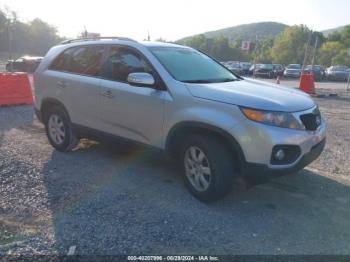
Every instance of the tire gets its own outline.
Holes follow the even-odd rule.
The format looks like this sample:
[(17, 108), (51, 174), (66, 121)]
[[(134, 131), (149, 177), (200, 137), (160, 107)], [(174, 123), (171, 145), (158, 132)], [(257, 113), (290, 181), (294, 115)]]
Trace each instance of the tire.
[(68, 152), (75, 148), (79, 142), (79, 140), (77, 136), (74, 132), (68, 115), (62, 107), (58, 106), (54, 106), (48, 110), (45, 114), (44, 123), (47, 136), (50, 143), (56, 150), (63, 152)]
[[(200, 135), (190, 135), (184, 141), (179, 152), (178, 160), (182, 168), (183, 176), (186, 186), (192, 195), (201, 201), (206, 202), (214, 201), (224, 197), (229, 193), (232, 187), (235, 173), (235, 167), (232, 153), (223, 142), (214, 136)], [(197, 155), (197, 161), (194, 160), (193, 154)], [(203, 178), (205, 179), (207, 183), (204, 183)], [(187, 160), (192, 157), (191, 161)], [(207, 174), (209, 170), (210, 175)], [(203, 153), (204, 157), (200, 154)], [(201, 176), (202, 178), (197, 178)]]

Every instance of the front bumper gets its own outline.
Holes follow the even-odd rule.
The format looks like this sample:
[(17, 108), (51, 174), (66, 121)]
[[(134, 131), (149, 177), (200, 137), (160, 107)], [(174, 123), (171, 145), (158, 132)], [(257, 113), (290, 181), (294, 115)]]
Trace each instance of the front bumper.
[(272, 75), (274, 73), (270, 72), (255, 72), (254, 74), (257, 76), (263, 76), (267, 77)]
[(284, 75), (286, 77), (299, 78), (300, 77), (300, 73), (295, 73), (285, 72)]
[[(321, 123), (316, 130), (312, 131), (308, 130), (303, 130), (275, 127), (256, 122), (246, 119), (244, 120), (232, 130), (232, 134), (237, 141), (242, 151), (243, 158), (241, 160), (242, 173), (248, 177), (258, 176), (260, 180), (264, 181), (268, 178), (290, 173), (301, 169), (316, 159), (323, 150), (326, 139), (326, 124), (323, 118), (321, 118)], [(278, 164), (272, 161), (272, 157), (273, 151), (275, 146), (298, 147), (298, 153), (294, 159)], [(300, 116), (313, 112), (315, 107), (306, 110), (293, 113), (296, 119), (301, 121)]]
[(325, 146), (326, 142), (326, 137), (323, 140), (311, 148), (309, 152), (303, 155), (296, 165), (287, 168), (281, 169), (273, 169), (264, 164), (248, 163), (249, 162), (244, 163), (242, 170), (245, 178), (251, 184), (258, 184), (266, 182), (273, 178), (275, 178), (295, 172), (299, 171), (312, 162), (318, 158), (322, 152)]

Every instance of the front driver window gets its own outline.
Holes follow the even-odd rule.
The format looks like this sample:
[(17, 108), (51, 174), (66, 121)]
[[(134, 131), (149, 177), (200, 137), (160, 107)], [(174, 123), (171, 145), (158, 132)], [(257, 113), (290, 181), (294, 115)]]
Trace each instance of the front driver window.
[(127, 78), (130, 73), (137, 72), (143, 72), (152, 73), (152, 70), (148, 63), (138, 53), (134, 51), (129, 48), (118, 46), (112, 46), (109, 51), (106, 61), (102, 67), (102, 76), (105, 78), (121, 82), (127, 82)]

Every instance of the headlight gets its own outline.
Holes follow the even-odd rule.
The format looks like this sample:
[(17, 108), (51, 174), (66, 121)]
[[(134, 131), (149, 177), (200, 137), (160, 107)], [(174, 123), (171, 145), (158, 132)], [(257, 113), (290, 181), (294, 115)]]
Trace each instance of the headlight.
[(240, 107), (241, 110), (244, 115), (249, 119), (253, 121), (258, 122), (269, 125), (286, 128), (299, 129), (305, 129), (303, 125), (293, 116), (293, 114), (285, 112), (279, 112), (260, 110), (252, 109), (250, 108)]

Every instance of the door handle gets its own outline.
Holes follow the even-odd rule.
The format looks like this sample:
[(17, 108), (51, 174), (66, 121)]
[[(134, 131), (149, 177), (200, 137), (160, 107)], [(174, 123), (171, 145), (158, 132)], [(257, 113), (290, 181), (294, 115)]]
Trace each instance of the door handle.
[(105, 90), (101, 92), (102, 97), (103, 96), (112, 99), (110, 98), (114, 98), (113, 92), (110, 90)]
[(58, 81), (57, 84), (58, 87), (61, 88), (65, 88), (67, 86), (66, 82), (62, 81)]

